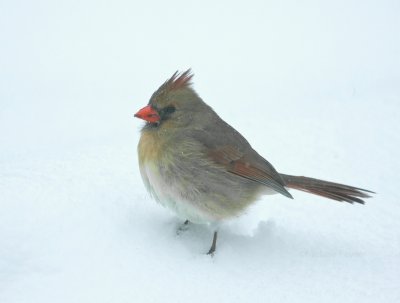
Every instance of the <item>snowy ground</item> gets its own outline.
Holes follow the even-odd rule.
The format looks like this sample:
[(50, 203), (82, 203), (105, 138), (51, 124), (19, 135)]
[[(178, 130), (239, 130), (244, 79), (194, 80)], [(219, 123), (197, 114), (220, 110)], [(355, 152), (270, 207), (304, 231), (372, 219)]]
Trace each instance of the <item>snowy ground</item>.
[[(398, 185), (400, 134), (400, 36), (399, 1), (340, 1), (322, 6), (319, 1), (271, 1), (250, 1), (245, 4), (202, 2), (189, 6), (187, 1), (138, 4), (131, 1), (114, 1), (109, 5), (95, 1), (2, 1), (0, 7), (0, 302), (392, 302), (400, 302), (400, 197)], [(136, 150), (141, 122), (132, 115), (146, 104), (151, 93), (176, 70), (192, 67), (195, 73), (195, 89), (223, 118), (235, 127), (281, 172), (318, 177), (371, 189), (379, 193), (364, 206), (337, 203), (294, 191), (294, 201), (278, 195), (264, 198), (241, 217), (226, 224), (221, 231), (215, 258), (204, 255), (210, 244), (212, 233), (207, 227), (193, 226), (178, 237), (175, 230), (181, 222), (149, 198), (140, 179)]]

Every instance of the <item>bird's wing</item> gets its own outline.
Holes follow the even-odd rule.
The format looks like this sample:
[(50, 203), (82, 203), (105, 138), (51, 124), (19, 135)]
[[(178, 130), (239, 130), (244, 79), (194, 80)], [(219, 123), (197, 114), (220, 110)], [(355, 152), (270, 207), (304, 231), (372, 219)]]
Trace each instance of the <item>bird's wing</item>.
[(218, 117), (214, 123), (210, 123), (210, 127), (206, 127), (200, 130), (190, 130), (190, 137), (205, 147), (204, 151), (209, 158), (215, 163), (221, 166), (231, 173), (266, 186), (287, 197), (292, 198), (291, 194), (286, 190), (284, 181), (280, 175), (271, 164), (256, 152), (241, 134), (228, 124)]
[(284, 188), (284, 182), (279, 174), (272, 165), (253, 150), (249, 150), (244, 154), (234, 147), (229, 145), (225, 145), (208, 151), (208, 156), (216, 163), (223, 166), (227, 171), (234, 174), (261, 184), (271, 188), (277, 192), (282, 194), (290, 198), (292, 198), (291, 194)]

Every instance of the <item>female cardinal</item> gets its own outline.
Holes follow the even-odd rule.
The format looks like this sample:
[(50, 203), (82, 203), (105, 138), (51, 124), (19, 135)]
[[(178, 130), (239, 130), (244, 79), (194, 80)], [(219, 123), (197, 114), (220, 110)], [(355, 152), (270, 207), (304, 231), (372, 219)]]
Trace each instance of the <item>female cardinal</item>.
[[(368, 198), (370, 191), (346, 185), (306, 177), (281, 174), (265, 159), (256, 152), (242, 135), (218, 116), (197, 94), (191, 86), (192, 72), (188, 70), (180, 74), (177, 72), (158, 89), (151, 97), (148, 105), (138, 111), (134, 116), (147, 121), (142, 129), (138, 150), (140, 172), (145, 185), (150, 193), (159, 203), (175, 212), (185, 222), (218, 224), (221, 220), (237, 216), (264, 194), (279, 193), (289, 198), (293, 197), (286, 189), (290, 188), (304, 191), (338, 201), (364, 203), (361, 198)], [(216, 248), (217, 231), (215, 231), (211, 247), (208, 254), (213, 254)]]

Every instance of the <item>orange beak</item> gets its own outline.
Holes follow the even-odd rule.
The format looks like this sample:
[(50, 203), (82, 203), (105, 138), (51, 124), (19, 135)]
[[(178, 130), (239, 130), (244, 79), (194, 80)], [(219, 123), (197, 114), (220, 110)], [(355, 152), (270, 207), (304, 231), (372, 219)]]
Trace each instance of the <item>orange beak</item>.
[(134, 116), (138, 118), (142, 119), (151, 123), (155, 123), (160, 121), (160, 117), (156, 110), (154, 109), (149, 105), (148, 105), (139, 110)]

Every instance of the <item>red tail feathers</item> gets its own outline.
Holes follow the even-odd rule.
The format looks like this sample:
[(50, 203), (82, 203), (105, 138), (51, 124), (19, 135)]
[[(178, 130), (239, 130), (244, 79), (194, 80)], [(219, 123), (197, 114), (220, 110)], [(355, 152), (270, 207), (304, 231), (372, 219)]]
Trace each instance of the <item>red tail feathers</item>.
[(334, 200), (343, 202), (354, 203), (354, 202), (364, 204), (365, 202), (362, 198), (367, 198), (371, 197), (368, 193), (374, 194), (374, 192), (367, 190), (359, 188), (337, 183), (306, 177), (300, 176), (293, 176), (289, 175), (281, 174), (286, 186), (290, 188), (299, 190), (324, 197)]

